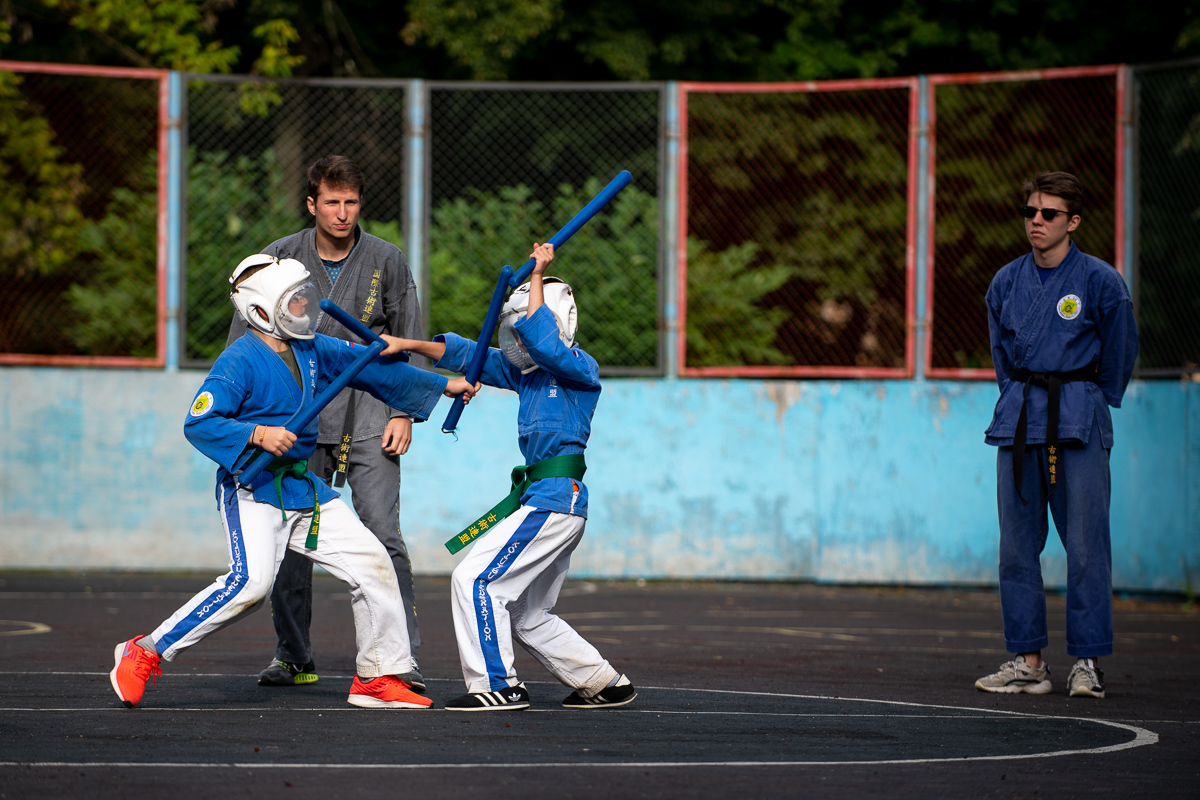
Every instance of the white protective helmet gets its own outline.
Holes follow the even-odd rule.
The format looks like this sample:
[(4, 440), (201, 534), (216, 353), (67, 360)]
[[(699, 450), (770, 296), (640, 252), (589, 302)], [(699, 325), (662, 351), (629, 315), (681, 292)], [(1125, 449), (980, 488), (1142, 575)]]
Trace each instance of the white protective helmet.
[[(314, 339), (320, 296), (315, 285), (309, 280), (310, 274), (299, 260), (288, 258), (279, 260), (269, 254), (255, 254), (244, 259), (238, 264), (230, 278), (231, 287), (230, 298), (248, 324), (268, 335), (280, 339)], [(254, 267), (264, 267), (238, 284), (241, 275)]]
[[(504, 305), (500, 317), (499, 345), (507, 359), (525, 375), (539, 368), (530, 357), (527, 350), (519, 341), (514, 326), (516, 322), (524, 318), (528, 309), (530, 284), (526, 283), (516, 289)], [(546, 276), (543, 280), (543, 291), (544, 303), (553, 314), (558, 325), (560, 338), (568, 347), (572, 346), (577, 329), (577, 310), (571, 287), (560, 279)]]

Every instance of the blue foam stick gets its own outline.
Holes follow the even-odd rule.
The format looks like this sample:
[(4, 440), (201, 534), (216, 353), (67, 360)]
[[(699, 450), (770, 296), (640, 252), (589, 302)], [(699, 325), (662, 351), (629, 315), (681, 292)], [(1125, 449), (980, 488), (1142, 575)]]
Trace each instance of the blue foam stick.
[[(327, 299), (321, 299), (320, 306), (323, 311), (368, 342), (367, 348), (310, 403), (297, 411), (284, 427), (298, 436), (337, 395), (355, 377), (387, 347), (386, 342), (347, 312)], [(273, 455), (261, 450), (243, 470), (239, 478), (241, 485), (249, 486), (272, 459)]]
[[(632, 181), (631, 173), (624, 169), (574, 217), (547, 242), (554, 245), (556, 250), (562, 245)], [(536, 263), (535, 258), (530, 258), (523, 266), (516, 271), (510, 281), (510, 287), (516, 288), (528, 280)]]
[[(504, 303), (507, 298), (510, 281), (513, 275), (513, 268), (509, 265), (505, 265), (500, 272), (479, 339), (478, 339), (465, 375), (466, 380), (472, 385), (479, 381), (490, 344)], [(455, 430), (465, 405), (464, 397), (461, 395), (456, 397), (447, 416), (442, 429), (445, 434)]]
[[(531, 257), (519, 270), (513, 271), (510, 266), (505, 266), (492, 298), (488, 313), (465, 377), (472, 384), (478, 381), (486, 354), (492, 338), (501, 308), (510, 290), (519, 286), (529, 278), (537, 260)], [(623, 170), (559, 231), (547, 241), (557, 249), (573, 235), (632, 181), (631, 172)], [(461, 395), (454, 402), (443, 426), (443, 432), (450, 433), (455, 430), (465, 404)], [(505, 280), (506, 270), (509, 277)]]

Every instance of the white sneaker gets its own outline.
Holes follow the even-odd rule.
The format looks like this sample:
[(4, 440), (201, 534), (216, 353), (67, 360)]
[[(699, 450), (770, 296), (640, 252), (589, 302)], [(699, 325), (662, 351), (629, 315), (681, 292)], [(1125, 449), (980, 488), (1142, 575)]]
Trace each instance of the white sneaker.
[(1081, 658), (1076, 661), (1068, 677), (1069, 691), (1069, 696), (1074, 697), (1081, 696), (1099, 698), (1105, 698), (1105, 693), (1102, 670), (1096, 665), (1094, 660), (1089, 658)]
[(1042, 666), (1035, 668), (1028, 666), (1023, 655), (1019, 655), (1013, 660), (1002, 664), (997, 672), (981, 678), (975, 682), (975, 687), (979, 690), (996, 693), (1015, 693), (1048, 694), (1052, 689), (1048, 666), (1043, 662)]

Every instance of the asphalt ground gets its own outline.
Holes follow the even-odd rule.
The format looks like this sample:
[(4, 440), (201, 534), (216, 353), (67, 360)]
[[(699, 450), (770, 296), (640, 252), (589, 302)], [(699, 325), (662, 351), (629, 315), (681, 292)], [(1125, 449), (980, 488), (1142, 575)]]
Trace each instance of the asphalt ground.
[(1107, 699), (1067, 698), (1062, 597), (1049, 598), (1052, 646), (1045, 652), (1056, 691), (1046, 696), (986, 694), (973, 689), (974, 680), (1005, 661), (996, 592), (746, 583), (569, 582), (557, 609), (638, 686), (638, 699), (625, 709), (577, 711), (559, 707), (569, 690), (552, 681), (532, 658), (519, 653), (518, 668), (534, 699), (529, 711), (464, 714), (440, 709), (463, 689), (451, 624), (448, 580), (417, 579), (423, 641), (420, 664), (436, 707), (427, 711), (365, 711), (345, 703), (353, 669), (354, 641), (348, 594), (329, 576), (317, 577), (312, 637), (321, 681), (304, 687), (259, 688), (254, 677), (272, 658), (275, 638), (266, 610), (212, 637), (167, 665), (138, 708), (125, 710), (108, 684), (115, 643), (150, 630), (214, 577), (210, 574), (0, 572), (0, 798), (156, 796), (241, 798), (450, 797), (476, 791), (518, 797), (1006, 797), (1200, 797), (1200, 613), (1177, 598), (1116, 600), (1117, 654), (1105, 660)]

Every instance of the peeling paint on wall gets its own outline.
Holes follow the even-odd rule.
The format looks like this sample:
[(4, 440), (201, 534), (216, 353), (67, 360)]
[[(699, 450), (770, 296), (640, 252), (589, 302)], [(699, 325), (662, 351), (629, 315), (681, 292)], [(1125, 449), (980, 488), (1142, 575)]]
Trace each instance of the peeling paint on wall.
[[(711, 578), (885, 583), (994, 584), (996, 568), (995, 449), (982, 444), (997, 393), (993, 383), (927, 381), (654, 380), (607, 379), (587, 453), (590, 520), (571, 567), (577, 577)], [(0, 368), (0, 439), (15, 459), (0, 477), (7, 536), (0, 537), (0, 566), (30, 568), (212, 569), (216, 575), (228, 566), (213, 493), (215, 467), (182, 438), (182, 419), (204, 375), (199, 372), (24, 368)], [(1200, 560), (1200, 384), (1167, 381), (1133, 383), (1115, 417), (1112, 526), (1115, 586), (1179, 591)], [(446, 575), (458, 561), (441, 544), (507, 492), (509, 470), (522, 460), (515, 441), (516, 398), (510, 393), (485, 389), (464, 417), (457, 441), (440, 433), (436, 421), (415, 426), (413, 447), (403, 460), (402, 526), (417, 573)], [(1043, 558), (1049, 586), (1064, 581), (1061, 544), (1052, 532)]]

